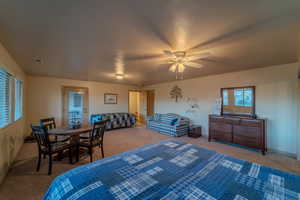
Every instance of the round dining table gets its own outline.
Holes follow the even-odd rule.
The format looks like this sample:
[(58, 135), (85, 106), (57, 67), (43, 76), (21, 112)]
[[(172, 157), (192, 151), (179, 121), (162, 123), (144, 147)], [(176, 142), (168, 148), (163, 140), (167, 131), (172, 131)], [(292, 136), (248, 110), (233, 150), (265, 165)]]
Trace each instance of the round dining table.
[(60, 136), (65, 136), (76, 137), (80, 135), (81, 134), (86, 133), (91, 131), (93, 127), (91, 126), (84, 126), (82, 127), (77, 129), (73, 129), (68, 127), (60, 127), (49, 130), (48, 133), (49, 135)]
[[(49, 135), (58, 136), (69, 136), (70, 138), (70, 143), (73, 143), (74, 145), (78, 145), (80, 141), (80, 135), (86, 134), (92, 131), (93, 128), (94, 127), (86, 125), (88, 126), (82, 126), (82, 127), (77, 129), (73, 129), (68, 127), (58, 127), (47, 131)], [(78, 156), (76, 161), (78, 162)]]

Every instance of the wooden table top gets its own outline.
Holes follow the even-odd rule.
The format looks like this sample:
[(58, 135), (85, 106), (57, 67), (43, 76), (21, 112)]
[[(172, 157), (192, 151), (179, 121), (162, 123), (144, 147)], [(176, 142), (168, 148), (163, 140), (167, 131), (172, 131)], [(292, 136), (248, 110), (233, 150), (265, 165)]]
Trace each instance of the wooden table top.
[(50, 135), (78, 135), (84, 133), (89, 132), (91, 131), (93, 127), (91, 126), (84, 126), (78, 129), (72, 129), (68, 127), (60, 127), (53, 129), (49, 130), (48, 133)]

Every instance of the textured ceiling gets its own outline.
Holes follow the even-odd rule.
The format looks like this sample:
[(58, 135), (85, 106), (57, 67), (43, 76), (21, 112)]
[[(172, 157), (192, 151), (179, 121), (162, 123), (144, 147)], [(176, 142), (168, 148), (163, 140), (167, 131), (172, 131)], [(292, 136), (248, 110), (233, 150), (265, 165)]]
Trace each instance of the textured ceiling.
[[(300, 18), (300, 1), (294, 0), (253, 0), (249, 1), (233, 0), (131, 0), (53, 0), (49, 1), (33, 0), (20, 1), (16, 0), (0, 0), (0, 40), (16, 60), (28, 74), (52, 76), (56, 77), (107, 82), (117, 82), (140, 85), (146, 85), (175, 79), (175, 74), (169, 71), (165, 58), (162, 54), (162, 50), (185, 50), (191, 53), (210, 52), (213, 56), (199, 61), (205, 66), (200, 69), (188, 68), (184, 74), (184, 78), (189, 78), (279, 64), (285, 64), (297, 61)], [(125, 72), (125, 79), (121, 81), (116, 80), (113, 75), (117, 72)], [(41, 58), (41, 64), (34, 61)]]

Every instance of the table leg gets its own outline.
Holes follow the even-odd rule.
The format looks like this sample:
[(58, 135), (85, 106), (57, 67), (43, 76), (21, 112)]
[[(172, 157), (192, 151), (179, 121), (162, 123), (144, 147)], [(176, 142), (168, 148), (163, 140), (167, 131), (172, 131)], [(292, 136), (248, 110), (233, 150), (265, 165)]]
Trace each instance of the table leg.
[(76, 162), (79, 162), (79, 153), (80, 155), (79, 149), (80, 151), (79, 147), (80, 137), (79, 135), (72, 135), (70, 139), (70, 142), (73, 146), (74, 145), (75, 148), (73, 152), (74, 154), (75, 152)]

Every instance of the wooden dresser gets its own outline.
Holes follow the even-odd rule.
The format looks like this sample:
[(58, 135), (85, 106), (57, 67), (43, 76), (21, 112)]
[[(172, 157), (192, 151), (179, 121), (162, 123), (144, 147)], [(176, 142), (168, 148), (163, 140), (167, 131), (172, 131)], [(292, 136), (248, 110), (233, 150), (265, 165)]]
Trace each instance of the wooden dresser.
[(266, 132), (265, 134), (266, 121), (263, 119), (254, 119), (250, 118), (234, 117), (222, 115), (209, 115), (209, 142), (212, 139), (233, 143), (250, 147), (260, 149), (264, 156), (267, 149), (266, 148)]

